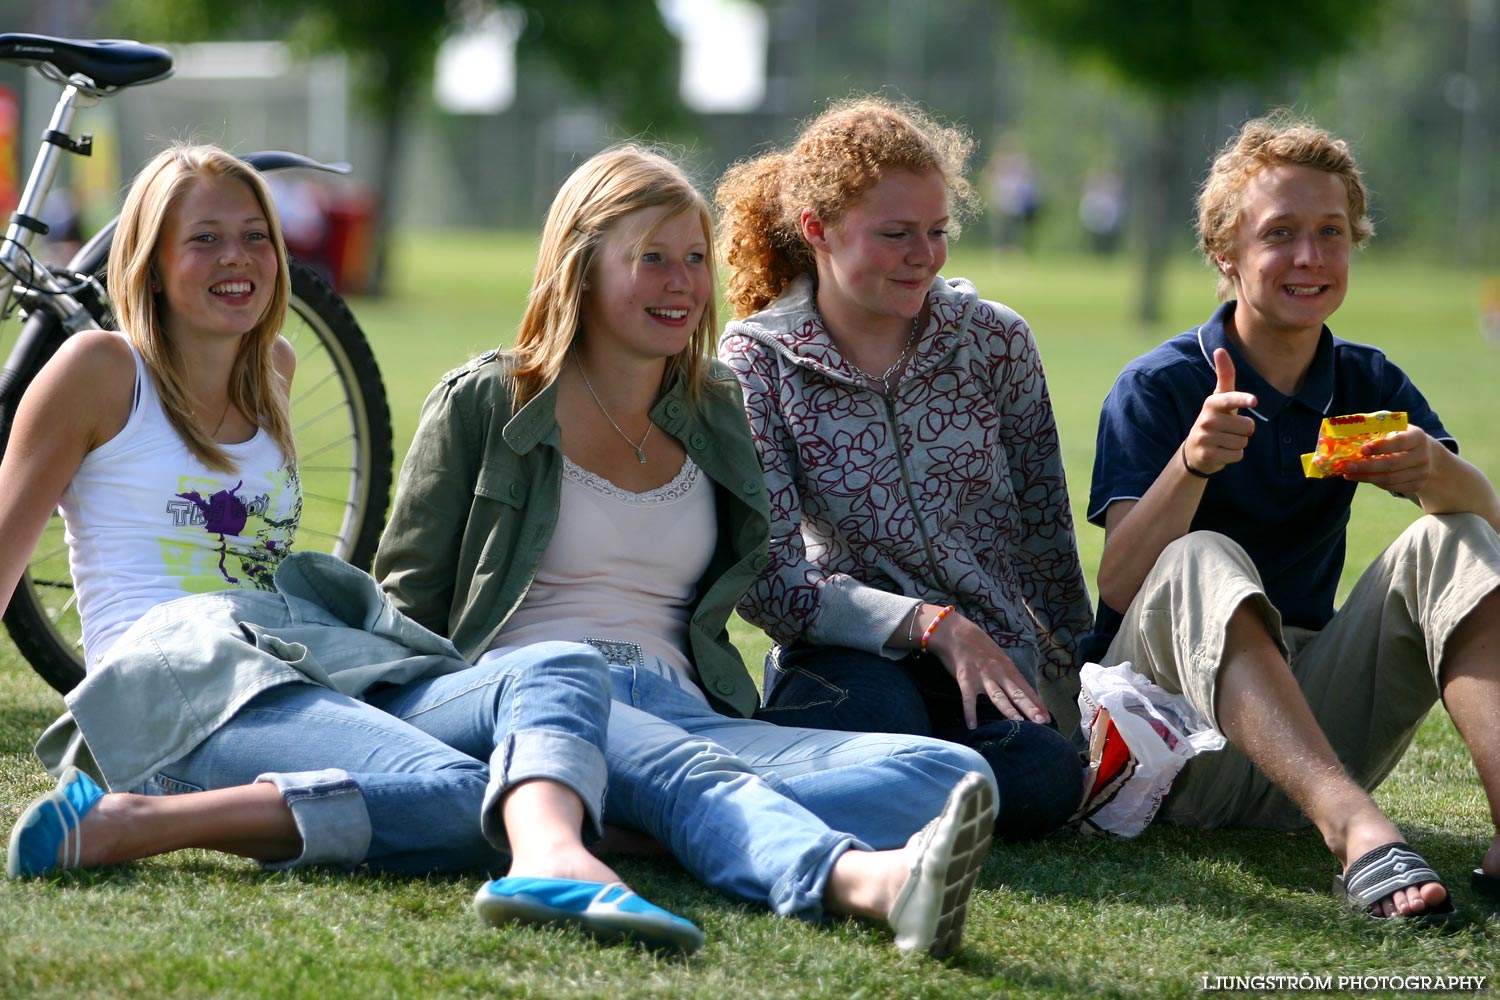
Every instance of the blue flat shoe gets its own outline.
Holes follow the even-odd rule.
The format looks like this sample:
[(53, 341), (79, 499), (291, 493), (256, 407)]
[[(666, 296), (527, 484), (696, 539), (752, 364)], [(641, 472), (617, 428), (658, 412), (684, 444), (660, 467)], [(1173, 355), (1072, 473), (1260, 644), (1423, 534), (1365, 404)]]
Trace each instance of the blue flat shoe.
[(565, 879), (510, 877), (489, 881), (477, 891), (473, 904), (479, 916), (494, 927), (514, 922), (574, 925), (605, 941), (635, 940), (653, 949), (670, 950), (690, 954), (701, 948), (705, 937), (696, 925), (642, 899), (621, 883), (600, 883)]
[(88, 775), (74, 767), (69, 767), (63, 773), (56, 788), (33, 801), (21, 815), (11, 833), (7, 861), (7, 876), (13, 879), (40, 875), (53, 870), (79, 867), (82, 838), (77, 831), (82, 819), (106, 793)]

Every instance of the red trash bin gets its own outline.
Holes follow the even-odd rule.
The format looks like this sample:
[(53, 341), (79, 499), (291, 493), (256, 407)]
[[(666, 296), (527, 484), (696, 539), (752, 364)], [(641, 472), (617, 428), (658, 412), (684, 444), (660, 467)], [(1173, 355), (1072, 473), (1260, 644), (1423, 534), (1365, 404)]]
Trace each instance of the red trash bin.
[(325, 248), (325, 256), (334, 288), (341, 294), (360, 294), (368, 290), (371, 272), (374, 225), (374, 200), (367, 192), (357, 189), (335, 191), (325, 208), (328, 230)]

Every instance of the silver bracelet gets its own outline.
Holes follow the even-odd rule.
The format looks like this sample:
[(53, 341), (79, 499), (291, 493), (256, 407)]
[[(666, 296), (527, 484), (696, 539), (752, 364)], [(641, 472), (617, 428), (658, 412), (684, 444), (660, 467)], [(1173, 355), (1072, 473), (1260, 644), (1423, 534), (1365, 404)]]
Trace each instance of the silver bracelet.
[(911, 613), (908, 629), (907, 637), (906, 637), (909, 649), (915, 648), (916, 644), (915, 628), (924, 602), (919, 601), (914, 607)]

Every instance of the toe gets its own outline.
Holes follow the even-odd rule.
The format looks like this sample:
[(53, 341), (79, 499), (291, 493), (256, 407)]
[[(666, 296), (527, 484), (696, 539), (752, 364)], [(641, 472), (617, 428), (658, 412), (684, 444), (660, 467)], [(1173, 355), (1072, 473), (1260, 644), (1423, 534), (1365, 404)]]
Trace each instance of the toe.
[(1372, 907), (1372, 912), (1379, 917), (1386, 918), (1401, 916), (1416, 916), (1439, 907), (1447, 898), (1446, 888), (1439, 882), (1429, 882), (1399, 890)]
[(1428, 882), (1414, 890), (1419, 897), (1422, 903), (1421, 909), (1435, 909), (1443, 904), (1449, 897), (1445, 886), (1437, 882)]

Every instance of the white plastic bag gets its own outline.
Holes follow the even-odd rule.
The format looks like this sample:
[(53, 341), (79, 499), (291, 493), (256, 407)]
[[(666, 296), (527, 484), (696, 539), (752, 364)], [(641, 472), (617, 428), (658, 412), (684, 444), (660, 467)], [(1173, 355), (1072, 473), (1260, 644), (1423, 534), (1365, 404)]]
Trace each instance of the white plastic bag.
[(1079, 704), (1084, 736), (1091, 749), (1084, 799), (1073, 819), (1083, 832), (1128, 837), (1138, 835), (1151, 821), (1181, 768), (1196, 754), (1222, 748), (1226, 742), (1181, 695), (1169, 692), (1132, 670), (1128, 661), (1108, 668), (1088, 662), (1081, 669)]

